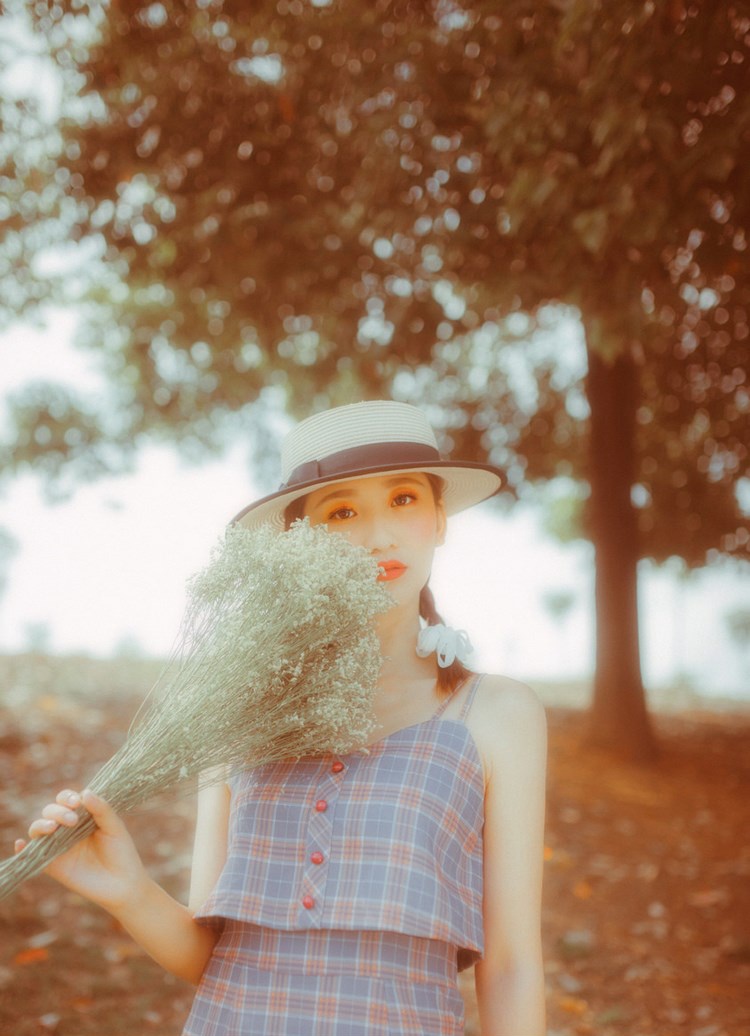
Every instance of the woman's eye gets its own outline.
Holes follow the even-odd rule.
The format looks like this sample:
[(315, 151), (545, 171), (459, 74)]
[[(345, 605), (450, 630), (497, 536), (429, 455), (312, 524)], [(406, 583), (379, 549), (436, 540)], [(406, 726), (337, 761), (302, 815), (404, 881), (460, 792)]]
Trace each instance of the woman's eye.
[(404, 506), (417, 499), (415, 494), (407, 492), (397, 494), (394, 498), (393, 503), (398, 506)]
[(349, 507), (343, 506), (330, 513), (327, 520), (345, 520), (353, 516), (355, 512)]

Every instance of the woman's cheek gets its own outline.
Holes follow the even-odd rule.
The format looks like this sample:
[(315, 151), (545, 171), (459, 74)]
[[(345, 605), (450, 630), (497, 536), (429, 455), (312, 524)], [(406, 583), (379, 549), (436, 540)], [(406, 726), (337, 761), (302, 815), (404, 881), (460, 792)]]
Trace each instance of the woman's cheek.
[(434, 513), (425, 513), (416, 517), (412, 524), (415, 534), (421, 542), (428, 542), (431, 540), (436, 540), (438, 536), (438, 531), (436, 519)]

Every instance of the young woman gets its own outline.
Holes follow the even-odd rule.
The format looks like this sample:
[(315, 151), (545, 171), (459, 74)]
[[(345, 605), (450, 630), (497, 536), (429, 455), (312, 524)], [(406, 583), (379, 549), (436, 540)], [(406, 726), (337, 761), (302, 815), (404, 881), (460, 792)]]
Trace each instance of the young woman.
[(395, 604), (377, 623), (384, 660), (375, 700), (376, 734), (367, 749), (341, 758), (309, 758), (257, 768), (200, 792), (189, 906), (180, 905), (148, 877), (124, 825), (103, 800), (88, 792), (62, 791), (28, 830), (33, 839), (77, 821), (73, 810), (81, 801), (96, 819), (98, 831), (49, 865), (48, 874), (107, 909), (158, 962), (199, 986), (184, 1036), (394, 1036), (459, 1036), (463, 1031), (463, 1005), (456, 984), (457, 970), (474, 962), (482, 1036), (544, 1036), (545, 1022), (540, 920), (546, 743), (544, 713), (531, 689), (507, 677), (471, 674), (461, 661), (463, 637), (441, 625), (428, 586), (434, 553), (445, 539), (447, 516), (490, 496), (500, 488), (500, 475), (488, 466), (442, 460), (422, 412), (405, 404), (377, 401), (336, 408), (303, 421), (287, 438), (282, 456), (284, 483), (279, 491), (251, 505), (234, 520), (250, 526), (269, 521), (280, 530), (302, 515), (369, 549)]

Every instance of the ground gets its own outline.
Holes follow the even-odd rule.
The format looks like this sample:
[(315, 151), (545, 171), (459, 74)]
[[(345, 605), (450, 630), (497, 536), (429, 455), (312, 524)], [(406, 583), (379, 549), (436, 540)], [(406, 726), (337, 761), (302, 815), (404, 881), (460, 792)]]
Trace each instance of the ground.
[[(549, 1036), (750, 1036), (750, 711), (723, 707), (710, 711), (696, 698), (651, 703), (662, 755), (650, 768), (627, 764), (580, 747), (582, 689), (538, 687), (548, 707), (550, 752), (544, 923)], [(178, 1036), (190, 1002), (191, 987), (162, 973), (105, 914), (40, 876), (0, 903), (0, 1032), (12, 1036), (53, 1033), (59, 1036)], [(0, 857), (12, 854), (12, 843), (54, 788), (83, 784), (120, 743), (140, 697), (156, 676), (155, 664), (136, 660), (51, 659), (28, 655), (0, 659)], [(154, 877), (179, 897), (186, 895), (193, 803), (187, 795), (134, 816), (129, 824)], [(464, 974), (468, 1036), (478, 1036), (470, 973)]]

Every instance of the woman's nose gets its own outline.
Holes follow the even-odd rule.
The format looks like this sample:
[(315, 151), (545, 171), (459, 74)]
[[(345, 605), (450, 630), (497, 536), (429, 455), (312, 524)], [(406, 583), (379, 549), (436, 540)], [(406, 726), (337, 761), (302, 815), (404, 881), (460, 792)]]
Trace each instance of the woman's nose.
[(361, 529), (362, 539), (362, 545), (374, 553), (384, 551), (395, 546), (395, 540), (391, 523), (386, 518), (374, 517), (368, 520)]

